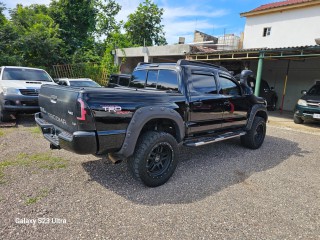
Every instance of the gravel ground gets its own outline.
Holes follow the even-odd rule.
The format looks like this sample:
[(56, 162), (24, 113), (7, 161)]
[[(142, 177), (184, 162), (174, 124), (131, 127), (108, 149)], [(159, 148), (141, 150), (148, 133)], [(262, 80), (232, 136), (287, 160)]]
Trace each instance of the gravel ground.
[(133, 180), (127, 170), (126, 163), (114, 165), (93, 156), (79, 156), (63, 150), (50, 151), (48, 144), (37, 130), (32, 118), (18, 119), (17, 128), (0, 128), (0, 239), (278, 239), (320, 239), (320, 152), (319, 143), (320, 129), (319, 125), (311, 125), (312, 131), (294, 130), (283, 126), (269, 123), (266, 140), (263, 146), (257, 150), (249, 150), (241, 147), (239, 138), (197, 148), (181, 148), (180, 163), (175, 173), (168, 183), (157, 188), (148, 188)]

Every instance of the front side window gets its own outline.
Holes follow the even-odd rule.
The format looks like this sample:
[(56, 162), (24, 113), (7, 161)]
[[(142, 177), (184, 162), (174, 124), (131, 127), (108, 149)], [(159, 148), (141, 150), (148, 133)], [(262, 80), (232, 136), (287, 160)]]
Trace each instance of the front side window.
[(220, 76), (219, 80), (221, 87), (220, 94), (227, 95), (231, 95), (235, 96), (237, 95), (241, 95), (241, 91), (239, 87), (235, 82), (228, 78), (223, 76)]
[(271, 35), (271, 27), (267, 27), (263, 29), (263, 37), (266, 37)]
[(191, 77), (192, 81), (193, 89), (199, 92), (207, 94), (217, 94), (217, 88), (215, 79), (213, 75), (197, 74), (193, 73)]
[(309, 96), (310, 95), (320, 96), (320, 84), (317, 84), (313, 86), (308, 92)]

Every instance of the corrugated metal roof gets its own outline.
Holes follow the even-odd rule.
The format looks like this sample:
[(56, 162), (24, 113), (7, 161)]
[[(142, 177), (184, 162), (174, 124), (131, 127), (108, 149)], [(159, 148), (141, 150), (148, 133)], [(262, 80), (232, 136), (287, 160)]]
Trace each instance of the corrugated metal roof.
[(313, 51), (320, 52), (320, 46), (318, 45), (312, 45), (308, 46), (298, 46), (279, 48), (256, 48), (246, 49), (226, 50), (217, 50), (213, 48), (209, 48), (204, 46), (191, 46), (191, 49), (190, 54), (195, 54), (199, 55), (204, 54), (211, 54), (209, 53), (216, 54), (228, 54), (237, 53), (258, 52), (272, 52), (293, 51)]
[(279, 9), (293, 8), (298, 8), (300, 5), (303, 6), (311, 5), (309, 6), (320, 4), (320, 0), (288, 0), (284, 1), (280, 1), (262, 5), (250, 11), (239, 14), (243, 17), (243, 16), (247, 17), (256, 15), (264, 13), (268, 13), (270, 11), (276, 11), (277, 9), (281, 10)]
[(251, 12), (252, 12), (274, 8), (286, 6), (300, 4), (302, 3), (314, 1), (315, 0), (285, 0), (287, 1), (282, 1), (266, 4), (260, 6), (250, 11)]

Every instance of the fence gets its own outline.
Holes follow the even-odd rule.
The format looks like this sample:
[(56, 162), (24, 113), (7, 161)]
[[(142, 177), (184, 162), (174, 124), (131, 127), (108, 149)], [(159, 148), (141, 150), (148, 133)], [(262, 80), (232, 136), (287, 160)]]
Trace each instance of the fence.
[(95, 81), (101, 85), (104, 86), (107, 84), (108, 80), (108, 72), (106, 68), (101, 66), (100, 64), (92, 63), (82, 63), (78, 64), (74, 64), (58, 65), (53, 65), (53, 72), (52, 74), (53, 78), (89, 78)]

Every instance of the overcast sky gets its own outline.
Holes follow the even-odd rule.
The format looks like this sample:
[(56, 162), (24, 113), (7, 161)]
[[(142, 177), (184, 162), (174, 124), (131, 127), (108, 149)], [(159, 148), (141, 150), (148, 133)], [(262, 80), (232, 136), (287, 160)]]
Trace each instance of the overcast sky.
[[(219, 36), (225, 33), (232, 33), (239, 35), (244, 30), (245, 18), (240, 18), (240, 13), (249, 11), (261, 5), (277, 1), (275, 0), (213, 0), (153, 0), (159, 7), (164, 9), (163, 21), (162, 22), (166, 35), (167, 43), (172, 44), (177, 43), (179, 37), (185, 37), (187, 43), (193, 41), (193, 36), (194, 30), (198, 30), (214, 36)], [(138, 0), (118, 0), (117, 2), (122, 6), (122, 10), (116, 17), (117, 20), (127, 20), (127, 16), (135, 11), (139, 3), (144, 1)], [(49, 4), (52, 0), (0, 0), (5, 4), (7, 8), (14, 8), (19, 3), (23, 4), (24, 6), (36, 3), (39, 4)]]

